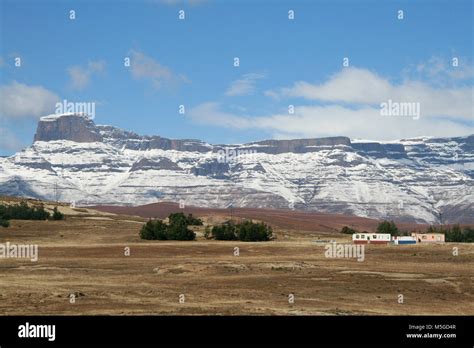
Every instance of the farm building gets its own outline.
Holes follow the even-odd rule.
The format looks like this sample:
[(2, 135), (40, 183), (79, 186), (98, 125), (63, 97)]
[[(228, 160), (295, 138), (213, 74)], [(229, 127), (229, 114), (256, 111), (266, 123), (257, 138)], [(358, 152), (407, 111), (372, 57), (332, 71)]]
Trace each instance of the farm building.
[(392, 242), (397, 245), (408, 244), (415, 244), (417, 243), (417, 239), (415, 237), (411, 236), (393, 236), (392, 238)]
[(445, 235), (440, 233), (412, 233), (411, 236), (415, 238), (418, 243), (444, 243), (445, 241)]
[(387, 244), (389, 243), (391, 239), (391, 235), (389, 234), (371, 233), (354, 233), (352, 236), (353, 243), (356, 244)]

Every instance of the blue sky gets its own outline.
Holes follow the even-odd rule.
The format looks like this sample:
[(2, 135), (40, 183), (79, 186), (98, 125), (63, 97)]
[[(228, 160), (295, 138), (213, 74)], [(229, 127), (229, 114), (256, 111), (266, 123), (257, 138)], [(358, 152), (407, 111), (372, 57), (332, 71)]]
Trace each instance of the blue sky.
[[(473, 98), (473, 2), (468, 0), (440, 1), (263, 1), (170, 0), (158, 1), (50, 1), (0, 0), (1, 35), (0, 40), (0, 155), (8, 155), (31, 143), (39, 116), (55, 112), (55, 101), (96, 102), (96, 124), (109, 124), (143, 134), (152, 134), (172, 138), (197, 138), (213, 143), (239, 143), (270, 138), (290, 138), (344, 135), (354, 138), (385, 140), (423, 135), (434, 136), (466, 135), (474, 133)], [(386, 117), (380, 115), (380, 103), (389, 100), (421, 103), (421, 117)], [(178, 19), (178, 10), (185, 10), (185, 20)], [(124, 67), (124, 57), (131, 58), (131, 67)], [(185, 115), (178, 113), (179, 104), (185, 105)], [(287, 19), (289, 9), (295, 12), (294, 20)], [(234, 67), (233, 57), (240, 58), (240, 67)], [(21, 57), (21, 67), (15, 67), (15, 57)], [(294, 105), (295, 113), (288, 114), (288, 105)], [(69, 19), (70, 9), (75, 11), (76, 19)], [(343, 57), (349, 58), (349, 66), (343, 66)], [(403, 11), (403, 19), (397, 19), (399, 9)], [(453, 58), (457, 58), (458, 66), (453, 66)]]

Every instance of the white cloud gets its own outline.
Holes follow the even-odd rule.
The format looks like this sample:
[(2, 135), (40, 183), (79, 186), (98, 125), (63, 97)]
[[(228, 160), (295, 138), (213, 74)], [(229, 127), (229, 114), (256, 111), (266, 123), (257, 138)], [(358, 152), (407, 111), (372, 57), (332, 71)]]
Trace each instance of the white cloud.
[[(388, 140), (428, 135), (441, 137), (474, 134), (474, 90), (472, 84), (472, 68), (462, 59), (456, 69), (442, 59), (432, 58), (428, 62), (416, 66), (414, 72), (419, 78), (406, 78), (401, 82), (396, 83), (389, 79), (367, 69), (357, 68), (346, 68), (329, 77), (326, 81), (314, 84), (303, 81), (298, 81), (289, 87), (265, 91), (266, 96), (280, 100), (289, 98), (281, 113), (251, 115), (235, 108), (224, 107), (218, 103), (212, 102), (204, 103), (188, 111), (188, 116), (194, 121), (220, 127), (232, 128), (240, 130), (255, 129), (269, 133), (274, 137), (299, 138), (344, 135), (354, 138), (361, 138), (379, 140)], [(381, 103), (389, 102), (418, 103), (420, 114), (416, 113), (411, 116), (384, 116), (381, 112)], [(235, 85), (240, 86), (239, 91), (248, 92), (252, 87), (242, 81)], [(295, 114), (288, 114), (287, 104), (295, 105)], [(226, 94), (234, 90), (229, 89)]]
[(136, 79), (145, 79), (150, 81), (155, 89), (161, 88), (165, 83), (169, 86), (174, 86), (181, 82), (188, 82), (185, 76), (174, 74), (171, 69), (163, 65), (154, 59), (141, 52), (132, 49), (130, 52), (131, 57), (130, 68), (132, 76)]
[(276, 91), (270, 90), (266, 90), (268, 91), (264, 91), (264, 95), (268, 97), (270, 97), (276, 99), (280, 99), (280, 95)]
[(388, 95), (391, 89), (390, 83), (377, 75), (365, 69), (347, 68), (335, 74), (327, 81), (321, 84), (313, 84), (303, 81), (296, 82), (292, 87), (279, 89), (279, 92), (274, 91), (270, 91), (281, 97), (298, 97), (313, 100), (317, 100), (337, 102), (365, 103), (368, 104), (379, 103), (386, 98), (380, 96)]
[(82, 90), (88, 86), (91, 80), (92, 74), (102, 73), (105, 69), (106, 63), (102, 60), (98, 61), (91, 61), (85, 66), (81, 66), (77, 65), (71, 67), (67, 69), (70, 79), (70, 84), (72, 88), (78, 90)]
[[(424, 76), (430, 79), (430, 81), (441, 85), (447, 85), (451, 83), (474, 78), (474, 68), (465, 57), (452, 57), (448, 60), (438, 56), (432, 56), (427, 62), (423, 62), (416, 65), (415, 70), (420, 76)], [(453, 66), (454, 62), (456, 62), (457, 66)]]
[(295, 97), (326, 102), (339, 103), (349, 103), (359, 105), (377, 105), (390, 99), (399, 102), (419, 102), (421, 106), (422, 116), (432, 117), (432, 116), (461, 118), (473, 120), (473, 86), (467, 86), (444, 88), (435, 88), (424, 82), (408, 80), (400, 84), (395, 84), (366, 69), (354, 68), (346, 68), (332, 76), (326, 82), (319, 84), (313, 84), (303, 81), (296, 82), (291, 88), (283, 88), (278, 91), (267, 91), (266, 95), (282, 97)]
[(1, 97), (0, 102), (0, 119), (23, 118), (36, 118), (40, 116), (54, 112), (55, 108), (55, 103), (61, 99), (54, 93), (41, 86), (31, 86), (14, 81), (8, 85), (0, 86), (0, 93)]
[(240, 79), (233, 81), (225, 93), (226, 96), (241, 96), (253, 94), (255, 92), (257, 80), (264, 78), (264, 75), (252, 73), (243, 75)]
[(255, 121), (248, 117), (244, 117), (220, 110), (220, 106), (219, 103), (213, 102), (208, 102), (199, 105), (187, 112), (188, 116), (199, 123), (230, 128), (238, 128), (243, 129), (248, 128), (252, 128)]
[(243, 130), (248, 129), (257, 129), (269, 132), (275, 137), (298, 138), (332, 136), (342, 135), (354, 138), (361, 138), (379, 140), (389, 140), (426, 135), (443, 137), (474, 134), (474, 124), (469, 125), (457, 122), (451, 119), (435, 119), (428, 117), (422, 117), (416, 120), (410, 117), (381, 116), (379, 107), (366, 106), (355, 109), (338, 105), (320, 106), (296, 106), (294, 115), (284, 112), (270, 115), (252, 116), (243, 116), (223, 111), (220, 104), (212, 102), (200, 104), (186, 113), (193, 121), (214, 126)]
[(74, 89), (79, 89), (77, 90), (83, 89), (87, 86), (90, 80), (90, 76), (84, 68), (77, 66), (73, 66), (68, 69), (68, 73), (70, 77), (71, 81), (71, 87)]

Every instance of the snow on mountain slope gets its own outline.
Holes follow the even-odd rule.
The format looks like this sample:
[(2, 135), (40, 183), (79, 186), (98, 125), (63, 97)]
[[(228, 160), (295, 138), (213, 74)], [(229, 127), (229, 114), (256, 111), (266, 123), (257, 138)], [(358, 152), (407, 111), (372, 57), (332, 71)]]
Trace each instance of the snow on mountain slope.
[[(212, 145), (196, 140), (175, 140), (158, 137), (145, 137), (109, 126), (97, 126), (82, 116), (67, 115), (40, 120), (34, 144), (10, 157), (0, 159), (0, 194), (72, 201), (78, 204), (126, 204), (137, 205), (161, 201), (182, 201), (189, 205), (208, 207), (224, 207), (228, 206), (312, 210), (334, 213), (344, 213), (375, 218), (386, 218), (429, 223), (474, 222), (474, 136), (440, 139), (429, 138), (409, 139), (384, 143), (358, 141), (353, 143), (346, 137), (278, 141), (274, 140), (241, 145)], [(234, 155), (223, 158), (222, 153)], [(236, 156), (233, 150), (242, 152)]]

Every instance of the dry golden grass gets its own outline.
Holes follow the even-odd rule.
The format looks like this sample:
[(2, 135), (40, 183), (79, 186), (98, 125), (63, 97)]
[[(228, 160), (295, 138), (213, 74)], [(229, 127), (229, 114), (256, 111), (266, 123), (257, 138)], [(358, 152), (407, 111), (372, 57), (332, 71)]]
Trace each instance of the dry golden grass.
[[(209, 241), (202, 237), (203, 227), (197, 227), (199, 239), (191, 242), (143, 241), (138, 238), (138, 232), (145, 218), (118, 215), (106, 215), (90, 210), (84, 215), (69, 215), (65, 221), (12, 221), (10, 228), (0, 228), (0, 243), (39, 244), (39, 260), (35, 262), (21, 259), (0, 259), (0, 313), (5, 315), (102, 314), (133, 315), (236, 315), (240, 314), (261, 315), (320, 315), (385, 314), (390, 315), (441, 314), (474, 315), (473, 285), (474, 246), (466, 244), (399, 246), (366, 246), (364, 263), (352, 259), (326, 259), (324, 244), (313, 241), (336, 240), (340, 242), (350, 242), (349, 236), (334, 233), (310, 232), (276, 229), (276, 241), (256, 243)], [(288, 294), (295, 294), (295, 304), (288, 303)], [(130, 247), (131, 256), (124, 256), (124, 247)], [(404, 304), (398, 304), (398, 294), (404, 295)], [(453, 256), (452, 248), (459, 247), (459, 256)], [(75, 303), (71, 305), (69, 296), (73, 293), (76, 297)], [(179, 294), (185, 294), (185, 303), (179, 303)], [(240, 256), (234, 256), (234, 247), (240, 248)]]

